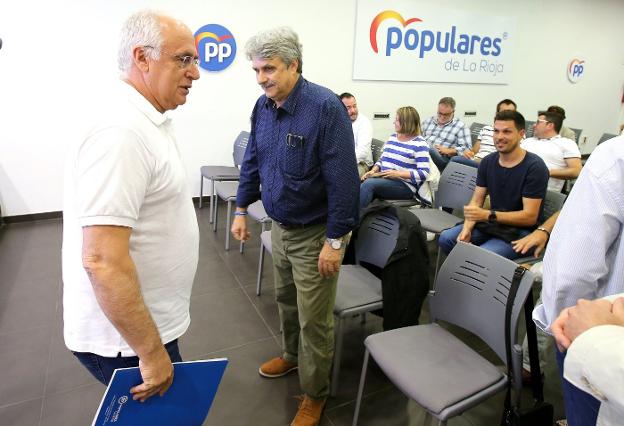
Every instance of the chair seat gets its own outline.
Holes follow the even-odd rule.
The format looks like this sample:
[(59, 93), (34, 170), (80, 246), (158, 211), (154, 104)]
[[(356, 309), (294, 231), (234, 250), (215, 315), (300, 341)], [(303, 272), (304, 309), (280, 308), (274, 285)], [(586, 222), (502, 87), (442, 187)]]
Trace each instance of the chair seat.
[(229, 166), (202, 166), (200, 169), (200, 173), (204, 178), (213, 180), (238, 180), (240, 176), (240, 172), (237, 167)]
[(407, 199), (385, 200), (389, 203), (396, 206), (401, 207), (410, 207), (418, 205), (419, 203), (416, 199), (412, 198), (413, 199)]
[[(334, 314), (339, 316), (344, 315), (361, 313), (360, 311), (368, 312), (383, 307), (381, 281), (366, 269), (358, 265), (344, 265), (341, 267), (337, 287), (337, 291), (334, 309)], [(375, 303), (379, 306), (370, 306)]]
[(267, 214), (261, 201), (262, 200), (258, 200), (248, 206), (247, 211), (250, 217), (257, 221), (261, 223), (267, 223), (271, 221), (271, 218)]
[(475, 395), (487, 388), (487, 393), (492, 395), (505, 388), (507, 381), (506, 375), (448, 331), (436, 324), (428, 324), (397, 329), (372, 335), (365, 340), (365, 345), (379, 366), (393, 383), (405, 394), (442, 420), (462, 412), (472, 405), (463, 404), (456, 409), (439, 415), (444, 410), (460, 401), (469, 403), (470, 399), (465, 401), (467, 395)]
[(420, 209), (412, 208), (408, 210), (415, 215), (419, 220), (424, 230), (438, 234), (445, 230), (453, 227), (458, 224), (463, 222), (463, 219), (442, 210), (436, 209)]
[(236, 198), (239, 182), (231, 182), (227, 181), (225, 182), (215, 182), (215, 192), (217, 196), (226, 201), (234, 201)]

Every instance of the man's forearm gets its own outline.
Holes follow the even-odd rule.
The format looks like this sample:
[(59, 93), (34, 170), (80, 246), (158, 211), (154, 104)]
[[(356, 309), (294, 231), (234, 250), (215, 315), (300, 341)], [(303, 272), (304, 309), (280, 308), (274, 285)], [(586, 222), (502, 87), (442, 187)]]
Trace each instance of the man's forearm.
[(580, 171), (575, 168), (564, 168), (562, 169), (549, 169), (549, 173), (550, 177), (554, 178), (563, 179), (572, 179), (577, 178), (580, 172)]
[(119, 265), (110, 265), (94, 262), (85, 262), (85, 266), (94, 290), (98, 303), (107, 317), (135, 352), (139, 358), (148, 357), (161, 348), (163, 344), (155, 324), (143, 299), (134, 264), (128, 255), (128, 260)]
[(496, 211), (496, 221), (501, 224), (514, 226), (527, 227), (535, 225), (537, 222), (537, 216), (523, 210), (521, 211), (504, 212)]

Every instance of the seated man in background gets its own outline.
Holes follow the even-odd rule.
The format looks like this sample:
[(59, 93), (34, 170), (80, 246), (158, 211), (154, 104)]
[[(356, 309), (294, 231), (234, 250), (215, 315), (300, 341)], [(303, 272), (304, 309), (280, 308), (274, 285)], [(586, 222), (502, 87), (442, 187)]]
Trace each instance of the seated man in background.
[[(476, 142), (471, 149), (466, 149), (462, 155), (458, 155), (451, 158), (452, 161), (467, 165), (473, 167), (477, 167), (483, 158), (487, 155), (496, 151), (493, 139), (493, 134), (494, 128), (490, 125), (485, 125), (480, 131)], [(496, 109), (496, 113), (507, 110), (517, 110), (517, 106), (515, 102), (509, 99), (504, 99), (497, 104)]]
[(562, 115), (552, 112), (542, 111), (538, 113), (538, 118), (534, 126), (534, 137), (526, 139), (521, 144), (522, 148), (539, 156), (546, 164), (549, 170), (550, 179), (548, 185), (548, 189), (560, 193), (565, 183), (565, 179), (573, 179), (579, 176), (581, 168), (581, 155), (577, 145), (574, 141), (559, 135), (563, 120)]
[[(458, 241), (473, 243), (509, 259), (514, 259), (520, 256), (512, 247), (511, 242), (527, 235), (535, 228), (546, 192), (548, 177), (548, 171), (543, 161), (536, 155), (526, 151), (519, 146), (525, 132), (525, 119), (518, 111), (502, 111), (496, 115), (494, 125), (494, 140), (497, 151), (485, 157), (479, 166), (475, 190), (471, 201), (464, 209), (464, 223), (443, 231), (439, 239), (439, 244), (443, 253), (448, 254)], [(490, 195), (491, 210), (483, 209), (486, 194)]]
[(368, 171), (373, 164), (371, 147), (373, 130), (370, 120), (364, 115), (359, 113), (356, 100), (354, 96), (348, 92), (344, 92), (340, 96), (341, 101), (345, 106), (351, 122), (354, 136), (355, 144), (356, 159), (358, 163), (358, 171), (360, 178)]
[(374, 198), (383, 199), (402, 199), (407, 200), (412, 199), (416, 196), (418, 189), (428, 178), (432, 169), (436, 166), (431, 164), (427, 144), (421, 135), (419, 115), (415, 108), (408, 106), (399, 108), (396, 113), (394, 124), (396, 132), (391, 135), (385, 145), (381, 157), (371, 170), (363, 175), (360, 190), (360, 209), (365, 208)]
[[(577, 143), (578, 143), (576, 135), (574, 131), (569, 128), (562, 125), (558, 133), (561, 137), (570, 139)], [(566, 117), (565, 110), (561, 107), (556, 105), (552, 105), (548, 107), (547, 112), (552, 112), (561, 115), (563, 121)]]
[(439, 100), (437, 113), (437, 117), (432, 116), (425, 121), (422, 126), (422, 132), (430, 147), (430, 156), (440, 172), (442, 172), (452, 157), (458, 155), (463, 155), (464, 151), (472, 146), (469, 128), (460, 120), (454, 116), (456, 102), (452, 97), (445, 97)]

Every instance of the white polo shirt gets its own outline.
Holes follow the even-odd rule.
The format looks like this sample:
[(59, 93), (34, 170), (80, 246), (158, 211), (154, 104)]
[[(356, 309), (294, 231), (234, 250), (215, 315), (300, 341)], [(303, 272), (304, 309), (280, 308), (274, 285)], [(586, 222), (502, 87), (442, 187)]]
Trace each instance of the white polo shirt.
[(373, 166), (372, 152), (371, 148), (373, 132), (371, 122), (367, 117), (360, 113), (359, 113), (355, 121), (352, 122), (352, 127), (354, 135), (355, 144), (356, 158), (358, 163), (363, 162), (369, 166)]
[[(577, 145), (574, 141), (556, 134), (555, 136), (549, 139), (539, 139), (534, 137), (525, 139), (521, 142), (521, 147), (528, 151), (538, 155), (545, 163), (548, 169), (562, 169), (567, 167), (566, 159), (571, 158), (581, 158), (581, 154)], [(548, 189), (557, 192), (561, 191), (566, 180), (550, 177), (548, 184)]]
[(70, 149), (66, 165), (64, 201), (64, 218), (62, 259), (64, 291), (63, 297), (65, 342), (70, 351), (89, 352), (108, 357), (136, 355), (102, 311), (95, 297), (93, 289), (82, 263), (82, 227), (93, 225), (114, 225), (132, 228), (130, 240), (130, 255), (136, 266), (143, 298), (160, 333), (163, 344), (182, 336), (190, 324), (189, 305), (192, 285), (198, 262), (199, 230), (186, 175), (172, 131), (169, 118), (158, 112), (140, 93), (122, 81), (113, 101), (104, 104), (107, 108), (84, 139)]

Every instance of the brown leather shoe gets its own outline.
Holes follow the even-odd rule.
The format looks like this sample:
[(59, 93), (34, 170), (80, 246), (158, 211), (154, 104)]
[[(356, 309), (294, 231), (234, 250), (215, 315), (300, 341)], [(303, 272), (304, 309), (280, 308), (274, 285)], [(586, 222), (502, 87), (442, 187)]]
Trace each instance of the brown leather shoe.
[(277, 357), (270, 360), (261, 365), (259, 369), (259, 374), (264, 377), (271, 378), (276, 378), (284, 376), (289, 373), (298, 369), (297, 363), (291, 363), (285, 360), (281, 357)]
[(317, 426), (320, 422), (322, 414), (326, 401), (326, 399), (314, 399), (304, 395), (299, 405), (298, 411), (294, 419), (291, 424), (291, 426)]

